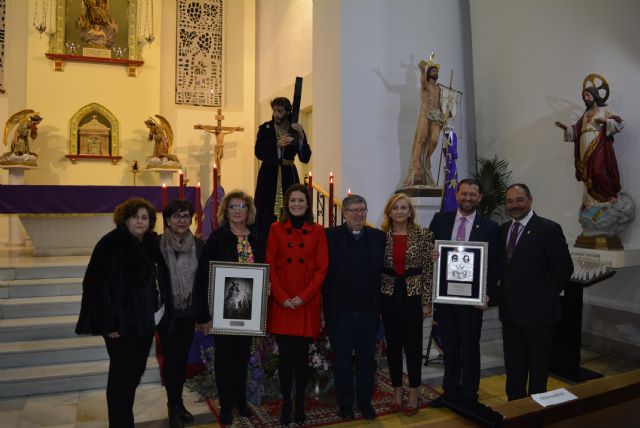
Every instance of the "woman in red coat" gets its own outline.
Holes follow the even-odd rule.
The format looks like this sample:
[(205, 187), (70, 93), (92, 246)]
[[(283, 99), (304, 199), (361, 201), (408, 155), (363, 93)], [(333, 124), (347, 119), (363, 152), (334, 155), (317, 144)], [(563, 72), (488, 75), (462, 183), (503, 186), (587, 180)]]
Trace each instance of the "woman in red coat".
[(295, 393), (295, 422), (302, 425), (305, 421), (304, 406), (304, 394), (308, 377), (308, 360), (309, 346), (313, 337), (320, 333), (321, 315), (321, 289), (328, 267), (328, 254), (326, 237), (322, 226), (313, 222), (313, 214), (310, 206), (311, 196), (307, 187), (302, 184), (294, 184), (286, 192), (280, 221), (272, 224), (268, 238), (266, 259), (270, 266), (271, 292), (267, 330), (275, 336), (279, 351), (279, 377), (283, 403), (281, 417), (282, 425), (288, 425), (291, 421), (291, 399), (292, 379), (295, 371), (296, 384)]

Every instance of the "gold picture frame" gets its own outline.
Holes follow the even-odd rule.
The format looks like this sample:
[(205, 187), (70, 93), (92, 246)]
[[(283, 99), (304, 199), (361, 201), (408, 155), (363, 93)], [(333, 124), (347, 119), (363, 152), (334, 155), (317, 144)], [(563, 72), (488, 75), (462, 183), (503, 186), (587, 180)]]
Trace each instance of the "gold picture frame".
[[(56, 11), (55, 34), (50, 38), (49, 54), (77, 57), (79, 61), (88, 57), (82, 54), (83, 45), (79, 35), (79, 31), (76, 27), (76, 23), (82, 11), (83, 0), (56, 0)], [(133, 61), (141, 61), (141, 51), (137, 36), (138, 18), (138, 0), (109, 0), (109, 11), (118, 26), (118, 33), (113, 47), (118, 47), (126, 51), (126, 57), (118, 58), (113, 58), (113, 53), (111, 59), (117, 59)], [(74, 45), (78, 50), (71, 49)], [(72, 58), (63, 58), (67, 60)]]

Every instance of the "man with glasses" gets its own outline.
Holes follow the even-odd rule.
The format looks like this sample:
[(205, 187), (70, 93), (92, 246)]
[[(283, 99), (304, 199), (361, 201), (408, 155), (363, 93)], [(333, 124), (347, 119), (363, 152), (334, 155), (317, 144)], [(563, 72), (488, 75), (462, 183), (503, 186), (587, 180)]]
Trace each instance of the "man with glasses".
[[(381, 279), (385, 244), (385, 237), (382, 231), (366, 226), (367, 208), (366, 200), (362, 196), (350, 195), (343, 200), (342, 213), (347, 223), (326, 230), (329, 254), (329, 266), (323, 289), (323, 308), (326, 327), (334, 354), (334, 368), (335, 388), (340, 417), (344, 420), (354, 419), (353, 405), (355, 395), (357, 407), (364, 419), (374, 419), (376, 415), (371, 403), (376, 365), (375, 359), (376, 339), (379, 323)], [(353, 359), (354, 351), (356, 369), (354, 386)]]

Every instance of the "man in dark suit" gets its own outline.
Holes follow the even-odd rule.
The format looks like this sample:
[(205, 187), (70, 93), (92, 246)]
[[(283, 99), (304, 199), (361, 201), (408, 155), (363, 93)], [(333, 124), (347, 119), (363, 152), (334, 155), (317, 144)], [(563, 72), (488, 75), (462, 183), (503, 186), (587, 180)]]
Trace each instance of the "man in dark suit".
[(500, 229), (500, 244), (501, 276), (499, 290), (499, 306), (503, 332), (503, 344), (506, 374), (506, 391), (509, 401), (525, 397), (529, 394), (545, 392), (547, 383), (552, 346), (554, 323), (561, 318), (560, 294), (573, 273), (573, 264), (561, 226), (553, 221), (538, 216), (531, 210), (532, 198), (529, 188), (524, 184), (512, 184), (506, 191), (506, 209), (512, 220), (503, 224)]
[[(376, 366), (375, 358), (376, 342), (380, 313), (381, 275), (384, 257), (385, 237), (383, 232), (366, 226), (367, 206), (364, 198), (357, 195), (351, 195), (343, 200), (342, 210), (346, 223), (326, 230), (329, 256), (329, 266), (322, 292), (324, 317), (334, 357), (333, 363), (334, 367), (335, 388), (340, 417), (345, 420), (353, 419), (354, 391), (357, 398), (357, 406), (364, 419), (373, 419), (377, 416), (371, 404)], [(356, 383), (354, 388), (353, 359), (355, 351)]]
[[(443, 355), (445, 370), (443, 380), (443, 395), (432, 402), (432, 406), (439, 407), (450, 401), (465, 403), (477, 401), (480, 376), (480, 340), (483, 314), (484, 307), (450, 304), (435, 304), (435, 311), (443, 343)], [(459, 207), (457, 211), (435, 214), (428, 228), (434, 233), (434, 239), (484, 242), (488, 242), (487, 301), (495, 301), (494, 296), (498, 274), (498, 224), (482, 216), (476, 210), (482, 198), (482, 190), (478, 182), (472, 179), (465, 179), (459, 182), (456, 196)], [(433, 254), (437, 259), (437, 251)]]

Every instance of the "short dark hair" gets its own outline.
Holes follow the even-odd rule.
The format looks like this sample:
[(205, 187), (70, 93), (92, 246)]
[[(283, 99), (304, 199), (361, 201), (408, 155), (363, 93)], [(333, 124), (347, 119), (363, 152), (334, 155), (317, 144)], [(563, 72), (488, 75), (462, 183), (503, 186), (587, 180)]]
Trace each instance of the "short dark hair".
[(165, 226), (168, 226), (168, 220), (174, 213), (182, 211), (188, 211), (190, 216), (193, 217), (194, 213), (194, 209), (192, 205), (189, 201), (176, 199), (168, 202), (162, 211), (163, 220)]
[(272, 100), (270, 104), (272, 109), (276, 106), (278, 106), (284, 108), (287, 113), (291, 113), (292, 109), (292, 105), (290, 101), (285, 97), (277, 97)]
[(311, 192), (307, 186), (301, 183), (296, 183), (289, 187), (286, 192), (283, 199), (283, 206), (282, 212), (280, 218), (280, 222), (285, 223), (291, 216), (288, 208), (288, 204), (292, 193), (296, 191), (300, 192), (304, 194), (306, 198), (308, 206), (306, 211), (303, 217), (306, 223), (313, 224), (314, 221), (312, 209), (312, 205)]
[(460, 181), (459, 180), (456, 190), (457, 191), (460, 189), (461, 185), (465, 184), (471, 186), (477, 186), (479, 191), (479, 193), (483, 193), (482, 188), (479, 182), (473, 178), (466, 178)]
[(116, 226), (124, 225), (128, 219), (136, 215), (140, 208), (144, 208), (148, 211), (149, 217), (149, 231), (151, 231), (155, 228), (156, 218), (156, 210), (153, 204), (144, 198), (133, 197), (126, 200), (115, 208), (113, 216), (113, 220)]
[(364, 203), (366, 208), (367, 207), (367, 203), (365, 198), (362, 196), (354, 194), (350, 195), (349, 195), (343, 199), (342, 204), (342, 212), (344, 212), (348, 207), (349, 206), (356, 203)]
[(533, 198), (532, 197), (529, 187), (525, 184), (521, 183), (515, 183), (508, 186), (505, 192), (505, 194), (511, 189), (517, 187), (521, 188), (529, 199)]

